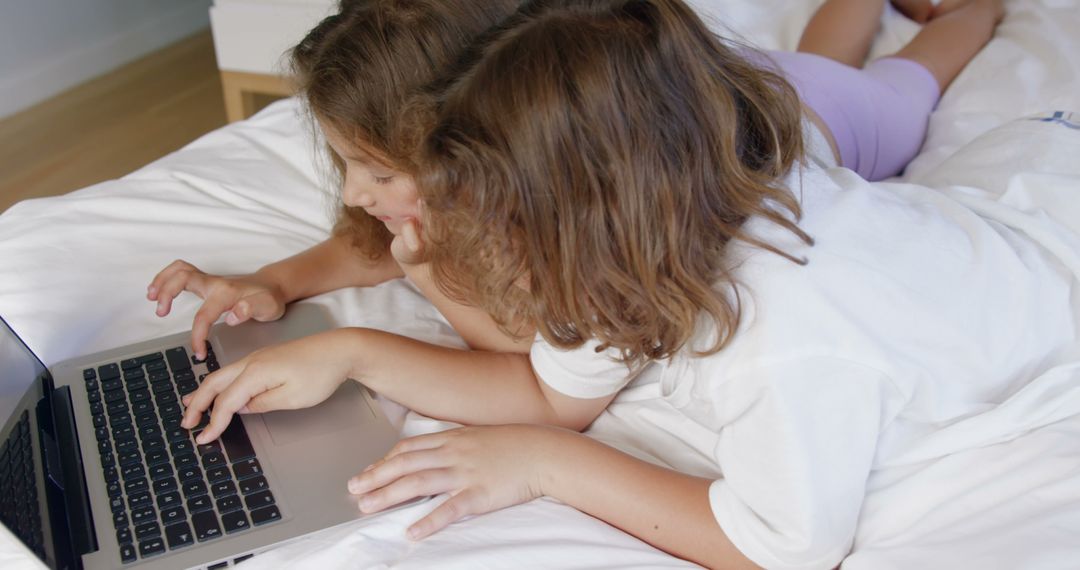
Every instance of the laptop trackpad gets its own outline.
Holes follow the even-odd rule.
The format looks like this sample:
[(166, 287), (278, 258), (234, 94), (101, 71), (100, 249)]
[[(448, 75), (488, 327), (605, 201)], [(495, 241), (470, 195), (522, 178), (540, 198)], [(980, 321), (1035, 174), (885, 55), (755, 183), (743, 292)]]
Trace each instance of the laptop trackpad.
[(287, 445), (326, 434), (350, 429), (376, 418), (359, 386), (355, 381), (347, 380), (325, 401), (313, 407), (296, 410), (286, 410), (264, 413), (262, 417), (275, 445)]

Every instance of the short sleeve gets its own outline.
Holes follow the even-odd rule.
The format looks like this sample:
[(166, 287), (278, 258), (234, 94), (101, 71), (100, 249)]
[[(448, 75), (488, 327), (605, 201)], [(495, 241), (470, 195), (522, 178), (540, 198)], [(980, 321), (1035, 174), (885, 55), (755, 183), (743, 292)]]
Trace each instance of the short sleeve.
[(719, 525), (735, 546), (756, 564), (772, 569), (835, 568), (850, 551), (886, 408), (891, 408), (888, 398), (897, 397), (886, 375), (856, 363), (823, 357), (791, 359), (784, 363), (761, 367), (731, 380), (737, 392), (746, 397), (729, 398), (727, 412), (737, 419), (722, 427), (715, 454), (724, 476), (710, 487), (710, 504)]
[(620, 390), (634, 378), (627, 365), (617, 360), (618, 353), (611, 349), (598, 352), (599, 343), (593, 340), (588, 341), (579, 348), (568, 350), (561, 350), (552, 346), (538, 335), (530, 350), (530, 358), (534, 371), (543, 382), (556, 391), (571, 397), (585, 399), (593, 399), (608, 396)]

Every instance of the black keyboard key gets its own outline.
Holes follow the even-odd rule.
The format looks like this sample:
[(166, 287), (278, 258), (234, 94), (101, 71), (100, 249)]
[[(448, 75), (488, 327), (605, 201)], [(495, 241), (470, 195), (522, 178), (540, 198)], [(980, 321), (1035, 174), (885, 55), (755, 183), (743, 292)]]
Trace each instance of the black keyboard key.
[(277, 506), (271, 506), (251, 511), (251, 519), (254, 525), (257, 526), (280, 520), (281, 516)]
[(98, 369), (98, 377), (103, 381), (114, 378), (118, 378), (120, 375), (120, 368), (116, 363), (100, 366)]
[[(104, 393), (104, 400), (106, 404), (116, 402), (125, 399), (125, 394), (123, 390), (112, 390)], [(96, 400), (91, 399), (92, 402)]]
[(181, 504), (161, 512), (161, 521), (167, 527), (172, 524), (186, 520), (186, 512)]
[(179, 492), (174, 491), (166, 493), (157, 496), (157, 504), (160, 509), (165, 510), (183, 504)]
[(149, 473), (150, 477), (154, 482), (172, 476), (174, 473), (172, 466), (166, 463), (149, 468)]
[(261, 476), (242, 480), (239, 483), (240, 490), (242, 494), (247, 495), (268, 489), (268, 484), (265, 478)]
[(203, 467), (208, 470), (220, 466), (226, 465), (226, 459), (220, 452), (211, 452), (204, 456), (202, 460)]
[(173, 463), (178, 470), (187, 468), (193, 466), (197, 466), (198, 461), (194, 454), (190, 453), (186, 453), (175, 457)]
[(237, 479), (244, 479), (257, 476), (261, 476), (263, 472), (257, 459), (252, 458), (242, 462), (234, 463), (232, 467), (234, 473)]
[(177, 382), (177, 389), (181, 395), (186, 395), (192, 393), (198, 389), (198, 385), (195, 381), (187, 380), (183, 381)]
[(221, 435), (221, 439), (230, 460), (233, 463), (254, 457), (255, 453), (242, 422), (240, 418), (234, 416), (230, 424)]
[(243, 504), (239, 496), (235, 495), (228, 495), (216, 501), (217, 508), (219, 513), (225, 513), (242, 508)]
[(135, 527), (135, 535), (136, 539), (141, 541), (148, 538), (160, 535), (160, 528), (156, 520), (137, 525)]
[(146, 464), (150, 466), (154, 466), (159, 464), (168, 462), (168, 454), (163, 450), (158, 450), (147, 453), (146, 460)]
[(139, 543), (139, 553), (141, 557), (146, 558), (158, 555), (165, 552), (165, 547), (164, 540), (160, 537), (156, 537)]
[(221, 536), (222, 532), (216, 514), (211, 510), (192, 513), (191, 520), (196, 537), (200, 542), (217, 538)]
[(162, 371), (166, 370), (166, 365), (164, 360), (154, 360), (146, 363), (146, 370), (151, 374), (155, 372)]
[(125, 481), (140, 477), (145, 476), (145, 469), (141, 463), (136, 463), (121, 467), (121, 474)]
[(149, 492), (142, 492), (128, 495), (128, 507), (131, 509), (137, 509), (152, 505), (152, 498)]
[(172, 477), (168, 477), (154, 482), (152, 486), (156, 494), (162, 494), (174, 491), (178, 488), (176, 479)]
[(93, 379), (97, 377), (96, 371), (93, 369), (84, 369), (83, 372), (84, 380), (88, 380)]
[(183, 370), (174, 374), (174, 378), (177, 382), (187, 380), (195, 380), (195, 374), (189, 369), (187, 370)]
[(117, 458), (121, 466), (124, 466), (133, 464), (142, 463), (142, 458), (141, 454), (137, 449), (123, 452), (117, 454)]
[(163, 354), (159, 352), (155, 352), (138, 358), (137, 360), (143, 365), (150, 363), (157, 360), (163, 360)]
[(131, 406), (131, 412), (137, 415), (144, 414), (149, 412), (153, 412), (154, 408), (153, 403), (149, 401), (141, 401)]
[(105, 410), (109, 416), (113, 416), (126, 413), (129, 411), (127, 400), (119, 400), (108, 404), (105, 408)]
[(135, 423), (138, 428), (141, 429), (151, 426), (157, 426), (157, 414), (153, 411), (143, 413), (138, 414), (135, 419)]
[(95, 403), (101, 401), (101, 393), (95, 390), (95, 391), (88, 392), (87, 396), (90, 403)]
[(203, 474), (201, 469), (196, 466), (192, 466), (177, 471), (178, 480), (183, 484), (189, 483), (197, 480), (201, 482)]
[(126, 511), (121, 511), (113, 513), (113, 518), (114, 528), (118, 528), (116, 529), (127, 527), (129, 523), (129, 519)]
[(188, 500), (187, 505), (189, 511), (193, 512), (198, 512), (208, 510), (213, 508), (212, 502), (208, 495), (199, 495)]
[(165, 533), (169, 548), (172, 550), (193, 544), (194, 538), (189, 525), (185, 521), (180, 523), (172, 524), (165, 527)]
[(121, 414), (113, 415), (109, 417), (109, 423), (111, 427), (114, 427), (127, 425), (131, 425), (132, 422), (131, 415), (127, 413), (123, 413)]
[(149, 483), (145, 477), (139, 477), (125, 482), (124, 487), (125, 491), (128, 495), (135, 494), (146, 491), (149, 487)]
[(148, 389), (148, 385), (143, 377), (140, 376), (133, 379), (127, 383), (127, 390), (129, 394), (136, 391), (145, 391)]
[(136, 527), (140, 524), (152, 521), (156, 519), (157, 513), (153, 506), (145, 506), (131, 511), (131, 521)]
[(207, 471), (206, 476), (208, 481), (212, 484), (227, 480), (231, 478), (230, 472), (227, 466), (223, 465)]
[(128, 543), (132, 542), (132, 536), (131, 532), (130, 527), (124, 527), (116, 531), (117, 543)]
[(236, 488), (231, 480), (226, 480), (212, 485), (211, 490), (215, 498), (220, 498), (227, 495), (236, 494)]
[(126, 510), (125, 503), (122, 497), (115, 497), (110, 499), (110, 508), (113, 514)]
[(162, 432), (157, 423), (139, 427), (139, 434), (140, 438), (145, 439), (158, 437), (162, 435)]
[(175, 429), (167, 429), (164, 433), (166, 439), (171, 443), (183, 441), (189, 441), (189, 431), (183, 428), (177, 428)]
[(134, 403), (150, 399), (150, 392), (145, 389), (140, 389), (130, 393), (130, 402)]
[(200, 456), (205, 455), (211, 452), (216, 452), (223, 453), (223, 449), (221, 445), (220, 440), (216, 440), (206, 444), (196, 445)]
[(121, 360), (120, 367), (125, 371), (141, 368), (141, 364), (138, 359), (134, 358), (129, 359)]
[(126, 564), (134, 561), (137, 559), (136, 548), (130, 543), (121, 543), (119, 549), (122, 562)]
[(144, 439), (142, 447), (144, 453), (149, 454), (153, 452), (165, 450), (165, 441), (159, 437), (155, 437), (151, 439)]
[(171, 384), (171, 376), (167, 370), (162, 369), (150, 372), (149, 377), (149, 381), (153, 384), (165, 383), (167, 385)]
[(107, 392), (120, 390), (124, 385), (122, 380), (119, 377), (107, 380), (102, 380), (100, 384), (103, 391)]
[(231, 512), (222, 515), (221, 520), (226, 533), (233, 533), (245, 530), (251, 527), (244, 511), (239, 510)]
[(174, 442), (170, 445), (173, 455), (175, 456), (187, 454), (191, 454), (194, 448), (190, 439), (184, 438), (186, 439)]
[(110, 437), (109, 431), (107, 427), (99, 427), (95, 429), (95, 435), (97, 440), (99, 441), (107, 439)]
[(176, 347), (166, 351), (165, 355), (169, 365), (170, 370), (176, 373), (182, 370), (190, 369), (191, 365), (188, 355), (184, 347)]
[(208, 492), (206, 485), (201, 479), (197, 480), (193, 480), (183, 485), (184, 495), (190, 498), (194, 496), (205, 494)]

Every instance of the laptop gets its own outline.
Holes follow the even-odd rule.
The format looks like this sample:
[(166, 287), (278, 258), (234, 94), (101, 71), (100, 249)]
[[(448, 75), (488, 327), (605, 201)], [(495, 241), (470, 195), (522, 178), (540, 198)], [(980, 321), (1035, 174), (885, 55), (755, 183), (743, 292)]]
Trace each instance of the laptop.
[(181, 429), (182, 396), (195, 390), (207, 374), (264, 346), (316, 333), (333, 326), (323, 307), (303, 303), (292, 305), (283, 319), (270, 323), (247, 323), (234, 327), (214, 325), (207, 358), (200, 362), (188, 348), (189, 333), (178, 334), (45, 366), (0, 317), (0, 423), (0, 521), (49, 567), (62, 569), (137, 568), (220, 568), (235, 564), (269, 547), (361, 516), (346, 488), (346, 480), (383, 456), (399, 437), (366, 388), (347, 380), (328, 400), (313, 408), (236, 416), (222, 437), (206, 446), (193, 443), (198, 430)]

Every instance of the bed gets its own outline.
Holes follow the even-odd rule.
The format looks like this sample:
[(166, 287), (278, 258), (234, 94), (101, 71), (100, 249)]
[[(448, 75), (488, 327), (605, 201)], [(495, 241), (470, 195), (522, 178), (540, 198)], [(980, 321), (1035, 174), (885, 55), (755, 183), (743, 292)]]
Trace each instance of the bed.
[[(151, 277), (173, 259), (183, 258), (212, 273), (243, 273), (311, 246), (328, 237), (336, 199), (320, 173), (325, 167), (296, 101), (284, 99), (248, 120), (225, 127), (127, 176), (57, 197), (21, 202), (0, 216), (0, 312), (47, 363), (188, 328), (199, 301), (191, 295), (180, 297), (170, 318), (158, 319), (143, 295)], [(1018, 0), (1008, 3), (1008, 15), (991, 44), (963, 72), (934, 113), (925, 147), (896, 184), (920, 184), (944, 191), (986, 217), (1019, 229), (1052, 252), (1080, 277), (1080, 112), (1080, 60), (1080, 0)], [(1080, 370), (1064, 370), (1061, 381), (1032, 396), (1053, 420), (995, 443), (954, 453), (872, 480), (852, 552), (841, 566), (851, 570), (916, 567), (1055, 568), (1080, 567)], [(404, 528), (438, 504), (435, 498), (282, 545), (242, 563), (247, 568), (652, 568), (695, 567), (571, 508), (547, 498), (460, 522), (417, 544), (404, 538)], [(451, 346), (464, 346), (438, 313), (408, 284), (399, 280), (375, 288), (339, 290), (308, 301), (328, 307), (340, 325), (376, 327)], [(697, 6), (722, 32), (736, 34), (763, 48), (792, 49), (817, 0), (696, 1)], [(623, 393), (590, 429), (590, 434), (628, 452), (692, 472), (675, 443), (668, 451), (642, 448), (634, 438), (635, 419), (648, 412), (657, 392), (647, 376)], [(915, 25), (889, 10), (872, 55), (890, 53), (916, 32)], [(40, 566), (0, 527), (0, 566), (35, 568)], [(408, 436), (449, 426), (384, 403)]]

